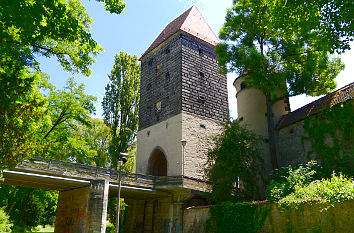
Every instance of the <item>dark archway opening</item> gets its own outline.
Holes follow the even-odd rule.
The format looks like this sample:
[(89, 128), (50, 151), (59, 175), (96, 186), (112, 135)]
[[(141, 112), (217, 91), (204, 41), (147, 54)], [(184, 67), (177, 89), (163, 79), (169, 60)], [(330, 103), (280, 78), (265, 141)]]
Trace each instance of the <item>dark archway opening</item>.
[(167, 162), (166, 158), (164, 154), (160, 149), (156, 149), (152, 154), (149, 163), (149, 175), (158, 176), (167, 176)]

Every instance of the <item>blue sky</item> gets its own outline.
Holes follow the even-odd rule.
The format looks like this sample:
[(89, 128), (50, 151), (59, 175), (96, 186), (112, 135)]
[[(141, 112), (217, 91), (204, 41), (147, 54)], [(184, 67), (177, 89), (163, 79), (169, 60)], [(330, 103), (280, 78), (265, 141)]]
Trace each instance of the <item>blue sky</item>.
[[(92, 75), (88, 78), (68, 73), (63, 70), (55, 59), (39, 58), (41, 65), (43, 71), (49, 74), (51, 78), (51, 82), (59, 88), (63, 87), (68, 77), (74, 76), (78, 82), (82, 82), (86, 84), (86, 93), (97, 96), (99, 100), (96, 104), (96, 117), (101, 117), (102, 113), (101, 106), (101, 102), (104, 95), (105, 87), (108, 81), (107, 75), (112, 69), (115, 54), (121, 51), (125, 51), (131, 54), (136, 54), (139, 58), (167, 24), (186, 10), (193, 5), (196, 5), (207, 22), (217, 36), (220, 29), (224, 21), (227, 7), (232, 6), (232, 0), (128, 0), (126, 2), (126, 9), (119, 15), (111, 14), (104, 10), (103, 4), (92, 0), (84, 0), (83, 3), (86, 7), (88, 13), (94, 22), (91, 27), (92, 36), (105, 50), (96, 57), (96, 61), (92, 67)], [(347, 68), (337, 77), (338, 88), (354, 81), (354, 52), (352, 50), (341, 56)], [(229, 103), (232, 118), (237, 116), (237, 110), (235, 92), (232, 83), (236, 76), (235, 74), (228, 74), (228, 81)], [(290, 101), (292, 111), (316, 99), (303, 96), (293, 97)], [(354, 47), (353, 42), (351, 47)]]

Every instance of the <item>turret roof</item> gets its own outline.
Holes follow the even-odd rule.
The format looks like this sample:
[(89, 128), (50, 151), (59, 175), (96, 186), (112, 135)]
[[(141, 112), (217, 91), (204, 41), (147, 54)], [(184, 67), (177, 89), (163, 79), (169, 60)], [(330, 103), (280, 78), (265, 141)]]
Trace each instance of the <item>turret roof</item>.
[(209, 26), (199, 11), (196, 6), (193, 6), (190, 8), (175, 19), (164, 28), (164, 29), (140, 58), (141, 59), (147, 54), (162, 43), (167, 39), (178, 31), (181, 30), (208, 43), (214, 46), (218, 43), (218, 39)]

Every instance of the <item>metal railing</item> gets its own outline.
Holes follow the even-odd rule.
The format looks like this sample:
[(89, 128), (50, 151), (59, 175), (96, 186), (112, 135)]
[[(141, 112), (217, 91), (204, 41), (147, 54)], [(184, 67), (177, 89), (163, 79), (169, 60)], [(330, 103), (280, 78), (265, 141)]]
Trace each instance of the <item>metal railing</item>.
[[(76, 163), (44, 158), (37, 157), (33, 157), (32, 159), (25, 160), (21, 162), (22, 163), (15, 168), (23, 170), (34, 169), (39, 171), (37, 172), (43, 172), (60, 175), (70, 176), (74, 176), (79, 177), (83, 179), (90, 179), (99, 177), (101, 178), (110, 179), (111, 182), (116, 182), (118, 178), (118, 171), (116, 170)], [(184, 184), (184, 183), (192, 185), (195, 184), (201, 184), (206, 187), (205, 181), (189, 177), (175, 176), (156, 176), (125, 172), (123, 170), (122, 175), (122, 180), (123, 184), (127, 184), (143, 186), (155, 187), (174, 186), (180, 186)]]

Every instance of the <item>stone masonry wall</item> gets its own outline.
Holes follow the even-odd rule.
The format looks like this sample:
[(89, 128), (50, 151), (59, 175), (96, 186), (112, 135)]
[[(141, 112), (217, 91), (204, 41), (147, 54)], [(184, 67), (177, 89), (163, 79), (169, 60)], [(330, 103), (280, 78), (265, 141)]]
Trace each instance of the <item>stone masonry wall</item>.
[[(141, 73), (140, 96), (139, 123), (139, 131), (164, 120), (181, 112), (181, 42), (178, 35), (168, 41), (152, 54), (145, 57), (141, 62)], [(158, 110), (156, 104), (161, 101), (161, 109)]]
[(228, 112), (228, 107), (227, 84), (226, 76), (218, 73), (219, 68), (217, 58), (213, 48), (191, 37), (181, 33), (182, 55), (182, 111), (198, 115), (199, 116), (221, 121), (225, 121), (225, 116)]
[(305, 133), (303, 126), (303, 120), (294, 124), (288, 126), (279, 130), (278, 135), (278, 162), (280, 167), (284, 167), (289, 165), (293, 165), (301, 163), (308, 161), (307, 157), (309, 150), (310, 152), (311, 146), (308, 141), (302, 141), (302, 138)]
[(186, 113), (182, 113), (182, 138), (185, 138), (187, 142), (185, 147), (184, 156), (184, 176), (205, 180), (204, 173), (205, 165), (207, 160), (207, 156), (208, 150), (212, 148), (213, 144), (212, 137), (219, 133), (222, 128), (220, 124), (216, 121), (210, 119), (202, 118), (198, 116)]

